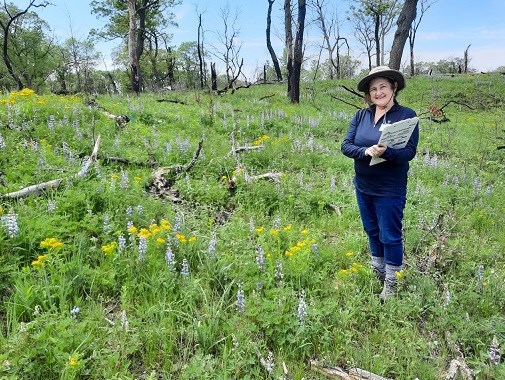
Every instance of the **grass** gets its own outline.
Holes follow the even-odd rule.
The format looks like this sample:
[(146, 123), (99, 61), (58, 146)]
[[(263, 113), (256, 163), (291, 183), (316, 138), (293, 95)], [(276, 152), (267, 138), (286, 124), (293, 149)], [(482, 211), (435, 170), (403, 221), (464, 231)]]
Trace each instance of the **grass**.
[[(99, 96), (96, 101), (111, 113), (129, 115), (130, 123), (120, 128), (80, 97), (38, 96), (26, 90), (1, 96), (0, 167), (5, 185), (2, 194), (57, 178), (65, 178), (59, 188), (18, 199), (1, 198), (0, 263), (0, 377), (7, 379), (232, 379), (279, 378), (287, 374), (294, 379), (318, 379), (321, 375), (309, 368), (311, 359), (348, 370), (355, 366), (392, 379), (443, 379), (452, 359), (464, 360), (478, 379), (495, 379), (505, 376), (503, 359), (496, 364), (488, 356), (494, 339), (505, 341), (504, 172), (503, 137), (505, 82), (499, 75), (475, 75), (444, 78), (412, 78), (399, 100), (421, 115), (421, 140), (417, 157), (412, 161), (405, 221), (406, 254), (398, 298), (381, 306), (377, 294), (381, 290), (369, 268), (369, 255), (352, 188), (352, 161), (340, 154), (340, 144), (355, 108), (334, 99), (332, 95), (358, 105), (359, 101), (339, 85), (354, 86), (354, 81), (305, 84), (300, 105), (289, 105), (282, 86), (256, 86), (217, 97), (203, 93), (143, 94), (140, 98)], [(156, 197), (147, 191), (155, 168), (189, 164), (201, 139), (204, 147), (194, 166), (184, 174), (171, 173), (182, 203)], [(99, 134), (101, 138), (97, 162), (83, 179), (74, 178)], [(429, 105), (441, 106), (449, 121), (437, 124), (427, 113)], [(264, 146), (260, 149), (232, 154), (232, 146)], [(249, 178), (266, 173), (279, 174), (274, 180)], [(157, 102), (161, 97), (186, 103)]]

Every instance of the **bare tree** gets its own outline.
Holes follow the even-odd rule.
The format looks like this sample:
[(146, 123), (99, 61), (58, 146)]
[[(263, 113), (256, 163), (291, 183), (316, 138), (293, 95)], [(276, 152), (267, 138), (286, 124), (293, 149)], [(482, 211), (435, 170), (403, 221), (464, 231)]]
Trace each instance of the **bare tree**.
[(203, 49), (203, 35), (202, 18), (202, 14), (200, 13), (199, 15), (198, 34), (197, 46), (199, 63), (200, 86), (201, 89), (205, 88), (204, 87), (204, 63), (203, 58), (204, 54)]
[(293, 70), (292, 75), (290, 79), (291, 85), (291, 90), (290, 97), (291, 103), (299, 103), (300, 95), (300, 87), (301, 69), (303, 58), (303, 38), (305, 26), (306, 6), (306, 0), (298, 0), (298, 6), (297, 29), (294, 43), (293, 58)]
[(423, 17), (426, 12), (433, 4), (437, 2), (437, 0), (431, 1), (433, 0), (421, 0), (420, 3), (421, 7), (420, 12), (416, 12), (416, 18), (411, 25), (408, 38), (409, 38), (410, 58), (410, 68), (411, 76), (415, 75), (414, 47), (416, 34)]
[(468, 65), (470, 60), (469, 58), (468, 51), (471, 45), (468, 45), (464, 52), (464, 59), (463, 63), (464, 67), (463, 68), (463, 72), (466, 73), (468, 72)]
[(224, 31), (217, 31), (218, 39), (224, 48), (224, 52), (221, 52), (213, 45), (214, 52), (212, 54), (218, 59), (224, 63), (227, 82), (227, 88), (232, 88), (236, 80), (240, 76), (243, 64), (243, 60), (240, 57), (240, 53), (242, 46), (238, 38), (240, 30), (237, 27), (239, 12), (237, 8), (235, 13), (230, 20), (230, 10), (229, 5), (227, 2), (224, 7), (220, 9), (221, 13), (221, 17), (223, 24)]
[(24, 15), (32, 8), (45, 7), (51, 4), (49, 1), (43, 1), (38, 5), (36, 0), (31, 0), (24, 10), (19, 9), (11, 6), (4, 0), (3, 7), (6, 14), (6, 20), (0, 19), (0, 26), (2, 29), (3, 34), (2, 49), (2, 57), (8, 71), (18, 87), (19, 90), (22, 90), (24, 86), (19, 76), (15, 71), (12, 65), (9, 55), (8, 46), (10, 38), (10, 29), (13, 23), (20, 17)]
[(270, 33), (271, 29), (271, 17), (272, 7), (275, 0), (267, 0), (269, 5), (268, 7), (267, 16), (266, 39), (267, 47), (269, 51), (276, 74), (277, 78), (278, 81), (282, 81), (282, 74), (278, 60), (277, 56), (272, 46), (271, 41)]
[(358, 42), (363, 46), (367, 55), (368, 65), (368, 69), (371, 70), (372, 68), (372, 63), (374, 43), (374, 27), (373, 20), (365, 14), (361, 12), (357, 12), (352, 14), (347, 18), (353, 25), (353, 33)]
[(336, 70), (337, 78), (341, 78), (340, 55), (340, 49), (344, 44), (346, 44), (349, 52), (349, 46), (346, 38), (339, 36), (339, 24), (336, 12), (330, 11), (328, 8), (328, 0), (312, 0), (312, 5), (315, 9), (316, 13), (316, 21), (323, 35), (323, 47), (328, 51), (329, 71), (329, 79), (334, 79), (334, 72)]
[(404, 47), (409, 34), (412, 24), (415, 19), (418, 0), (405, 0), (405, 1), (397, 21), (397, 29), (395, 33), (390, 54), (389, 66), (393, 69), (399, 70), (400, 68)]

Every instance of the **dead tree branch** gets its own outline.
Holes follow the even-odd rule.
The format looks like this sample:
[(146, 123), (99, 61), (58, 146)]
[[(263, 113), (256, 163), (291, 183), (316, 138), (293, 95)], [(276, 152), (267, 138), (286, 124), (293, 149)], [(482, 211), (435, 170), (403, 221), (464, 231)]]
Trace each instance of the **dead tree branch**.
[[(2, 198), (17, 199), (33, 194), (37, 194), (50, 189), (54, 189), (58, 188), (65, 178), (60, 178), (26, 187), (18, 191), (13, 192), (5, 194), (1, 196)], [(100, 139), (100, 134), (95, 142), (94, 147), (91, 155), (83, 160), (82, 166), (78, 173), (74, 175), (74, 178), (80, 179), (86, 176), (92, 164), (96, 161)]]

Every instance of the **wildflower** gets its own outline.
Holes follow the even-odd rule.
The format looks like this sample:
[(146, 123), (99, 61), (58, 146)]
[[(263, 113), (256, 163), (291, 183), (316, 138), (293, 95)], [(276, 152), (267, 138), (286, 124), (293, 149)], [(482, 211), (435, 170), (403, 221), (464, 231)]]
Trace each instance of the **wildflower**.
[(39, 255), (36, 260), (32, 261), (32, 266), (36, 268), (41, 268), (45, 266), (46, 256), (47, 255)]
[(340, 269), (338, 272), (338, 274), (342, 276), (346, 276), (349, 275), (350, 271), (349, 273), (349, 270), (345, 269)]
[(50, 212), (50, 213), (55, 211), (57, 207), (56, 202), (55, 200), (48, 200), (47, 207), (47, 211)]
[(186, 278), (189, 277), (189, 266), (187, 261), (186, 258), (184, 258), (182, 263), (182, 267), (181, 272), (182, 276)]
[(267, 359), (265, 359), (262, 357), (260, 357), (260, 361), (263, 366), (269, 375), (271, 375), (274, 369), (274, 365), (273, 354), (270, 350), (267, 357)]
[(265, 256), (263, 248), (261, 245), (258, 245), (256, 249), (256, 263), (260, 271), (263, 272), (265, 271)]
[(213, 231), (211, 239), (209, 243), (209, 247), (208, 250), (209, 256), (214, 257), (215, 257), (216, 251), (216, 242), (217, 244), (216, 233), (214, 232)]
[(133, 226), (135, 225), (130, 225), (132, 226), (128, 227), (128, 232), (132, 235), (136, 235), (138, 230), (137, 227)]
[(126, 247), (126, 240), (123, 234), (121, 234), (118, 238), (118, 252), (120, 253), (124, 252), (124, 251)]
[(167, 244), (167, 246), (165, 256), (169, 270), (173, 272), (175, 269), (175, 263), (176, 265), (175, 257), (171, 248), (170, 244)]
[(191, 236), (193, 237), (190, 237), (188, 241), (191, 243), (193, 243), (197, 241), (197, 237), (195, 236)]
[(270, 229), (270, 233), (272, 236), (276, 236), (279, 235), (280, 231), (279, 229)]
[(147, 240), (145, 236), (140, 236), (139, 241), (138, 247), (139, 257), (139, 261), (144, 261), (145, 259), (145, 255), (147, 251)]
[(161, 219), (160, 226), (162, 230), (170, 230), (171, 228), (170, 222), (168, 220), (164, 219), (162, 221)]
[(301, 232), (302, 235), (308, 235), (309, 233), (310, 232), (306, 229), (303, 229)]
[(356, 273), (361, 269), (363, 268), (363, 265), (359, 263), (354, 262), (351, 267), (351, 272)]
[(307, 315), (308, 314), (307, 309), (307, 305), (305, 301), (305, 293), (302, 289), (302, 291), (300, 295), (297, 315), (298, 313), (298, 319), (300, 323), (303, 323), (305, 318)]
[(129, 323), (127, 318), (126, 311), (123, 310), (121, 314), (121, 326), (123, 330), (127, 331), (128, 329), (128, 325)]
[(488, 357), (492, 365), (497, 365), (500, 363), (501, 357), (500, 349), (500, 345), (496, 337), (497, 336), (493, 336), (493, 339), (488, 352)]
[(395, 272), (395, 276), (398, 281), (402, 280), (404, 277), (404, 272), (401, 270)]
[(70, 356), (68, 362), (68, 366), (73, 368), (77, 367), (78, 363), (78, 360), (76, 355), (74, 354)]
[(47, 238), (42, 241), (41, 240), (40, 246), (41, 248), (45, 248), (49, 249), (53, 248), (54, 249), (62, 247), (65, 244), (57, 239), (58, 238), (50, 237), (52, 238)]
[(355, 254), (351, 251), (350, 251), (346, 253), (347, 258), (348, 257), (351, 257)]
[(335, 176), (332, 176), (330, 182), (330, 190), (331, 192), (335, 192), (336, 188), (336, 181)]
[(254, 232), (255, 231), (254, 222), (253, 218), (251, 217), (250, 216), (249, 225), (249, 229), (250, 233)]
[(118, 244), (114, 241), (107, 245), (103, 245), (101, 248), (105, 255), (106, 256), (108, 256), (116, 250), (118, 246)]
[(283, 278), (284, 276), (283, 271), (283, 267), (282, 262), (278, 261), (275, 268), (274, 275), (275, 280), (276, 278), (277, 284), (280, 288), (283, 284)]
[(74, 306), (70, 311), (71, 316), (75, 319), (76, 319), (80, 312), (80, 308), (76, 306)]
[(312, 252), (316, 254), (319, 254), (319, 249), (317, 243), (312, 243), (310, 247), (311, 251)]
[(4, 149), (6, 148), (6, 144), (4, 139), (2, 135), (0, 133), (0, 149)]
[(123, 190), (127, 190), (129, 186), (129, 182), (128, 173), (121, 169), (121, 181), (120, 186)]
[(152, 235), (152, 234), (149, 230), (145, 228), (141, 228), (141, 229), (138, 234), (139, 237), (144, 237), (145, 239), (149, 239)]
[(291, 230), (292, 228), (292, 224), (289, 224), (282, 229), (287, 232)]
[(110, 231), (111, 229), (110, 219), (109, 215), (105, 214), (104, 216), (103, 225), (103, 231), (106, 233)]
[(19, 228), (17, 222), (17, 214), (13, 211), (11, 210), (8, 214), (4, 215), (1, 216), (1, 223), (10, 238), (13, 238), (19, 235)]
[(264, 230), (264, 226), (259, 226), (261, 227), (255, 228), (255, 232), (258, 234), (261, 234)]
[(238, 312), (243, 313), (245, 310), (245, 298), (244, 294), (243, 287), (242, 283), (239, 283), (237, 292), (235, 305)]
[(183, 244), (187, 243), (187, 240), (185, 235), (183, 234), (177, 233), (175, 236), (178, 242), (181, 242), (179, 243)]
[(156, 240), (157, 243), (161, 245), (165, 244), (166, 241), (164, 241), (166, 240), (160, 237), (159, 236)]

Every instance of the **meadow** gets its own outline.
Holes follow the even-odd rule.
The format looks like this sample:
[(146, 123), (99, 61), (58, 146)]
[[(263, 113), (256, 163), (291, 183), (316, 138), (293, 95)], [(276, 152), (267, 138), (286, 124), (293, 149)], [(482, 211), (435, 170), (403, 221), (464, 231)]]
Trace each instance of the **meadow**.
[[(421, 118), (418, 154), (411, 164), (405, 221), (405, 267), (399, 275), (399, 295), (383, 304), (379, 300), (380, 285), (370, 270), (369, 254), (354, 195), (352, 161), (340, 153), (340, 143), (361, 100), (343, 88), (356, 86), (351, 80), (302, 85), (300, 105), (290, 105), (283, 85), (257, 85), (218, 95), (200, 92), (99, 96), (92, 101), (84, 96), (37, 95), (29, 89), (0, 95), (0, 215), (0, 379), (317, 379), (326, 377), (310, 363), (349, 371), (356, 367), (390, 379), (439, 379), (451, 378), (505, 379), (505, 365), (500, 346), (505, 340), (505, 209), (504, 198), (505, 144), (505, 77), (498, 74), (411, 78), (399, 97), (400, 103), (414, 109)], [(57, 179), (56, 183), (32, 193), (19, 195), (18, 190)], [(128, 123), (116, 123), (104, 113), (128, 116)]]

